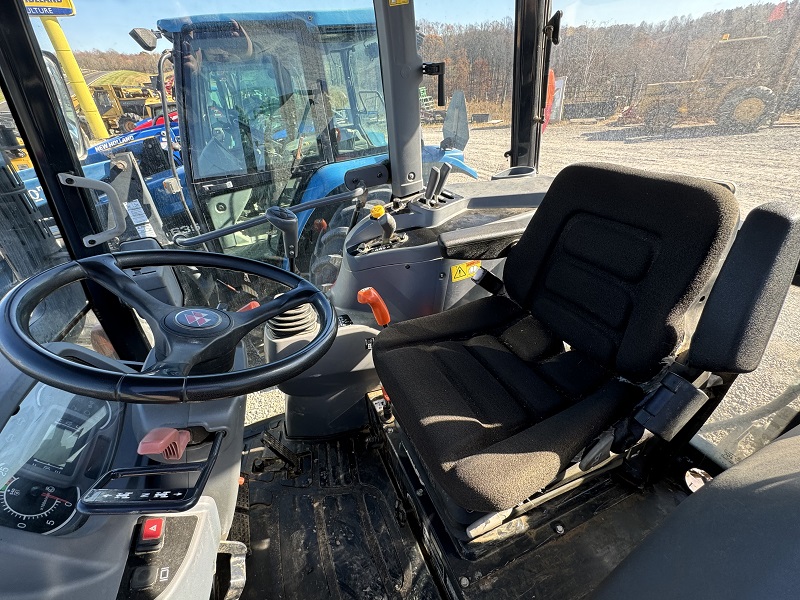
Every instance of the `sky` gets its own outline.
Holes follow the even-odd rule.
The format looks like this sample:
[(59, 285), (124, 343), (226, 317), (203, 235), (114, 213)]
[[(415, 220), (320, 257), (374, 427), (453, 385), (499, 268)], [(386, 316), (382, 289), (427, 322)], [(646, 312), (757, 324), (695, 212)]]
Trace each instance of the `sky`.
[[(134, 27), (154, 28), (157, 19), (200, 14), (242, 12), (274, 12), (285, 9), (288, 3), (270, 0), (74, 0), (77, 16), (59, 19), (68, 40), (74, 50), (112, 49), (125, 53), (141, 50), (127, 34)], [(564, 10), (566, 25), (577, 25), (588, 23), (626, 23), (657, 22), (667, 20), (674, 16), (688, 15), (699, 16), (707, 12), (746, 5), (759, 0), (622, 0), (553, 0), (553, 10)], [(514, 14), (514, 0), (415, 0), (417, 19), (464, 24), (501, 19)], [(298, 0), (289, 4), (293, 9), (322, 10), (334, 10), (349, 7), (372, 7), (370, 0)], [(39, 19), (34, 17), (34, 29), (43, 48), (52, 49)], [(167, 43), (162, 40), (159, 51), (167, 47)]]

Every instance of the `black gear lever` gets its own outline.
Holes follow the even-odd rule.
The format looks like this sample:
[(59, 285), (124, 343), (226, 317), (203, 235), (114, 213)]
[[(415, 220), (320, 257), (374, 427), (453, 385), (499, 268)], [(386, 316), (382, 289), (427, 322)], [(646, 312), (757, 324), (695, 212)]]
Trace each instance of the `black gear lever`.
[(266, 210), (266, 218), (272, 225), (282, 233), (286, 258), (287, 258), (290, 272), (294, 272), (299, 240), (298, 225), (298, 219), (296, 214), (289, 209), (278, 206), (272, 206)]

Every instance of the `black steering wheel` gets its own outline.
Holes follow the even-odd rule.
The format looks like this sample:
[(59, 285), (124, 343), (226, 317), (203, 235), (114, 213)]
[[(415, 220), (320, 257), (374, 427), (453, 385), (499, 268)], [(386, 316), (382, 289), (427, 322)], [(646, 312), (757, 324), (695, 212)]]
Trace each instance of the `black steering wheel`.
[[(1, 302), (0, 350), (18, 369), (37, 380), (60, 389), (105, 400), (141, 403), (193, 402), (231, 397), (265, 389), (292, 377), (311, 366), (327, 352), (335, 338), (338, 322), (329, 300), (313, 285), (299, 276), (271, 265), (243, 258), (211, 253), (168, 250), (149, 250), (98, 255), (57, 266), (32, 277), (9, 292)], [(41, 301), (61, 287), (82, 280), (93, 281), (108, 290), (134, 309), (147, 321), (154, 335), (154, 361), (140, 373), (120, 373), (73, 362), (52, 353), (33, 339), (28, 325), (32, 312)], [(249, 273), (288, 286), (290, 290), (256, 308), (243, 312), (227, 312), (209, 308), (175, 307), (162, 302), (140, 287), (124, 270), (156, 266), (178, 266), (187, 264)], [(286, 311), (306, 303), (311, 305), (318, 315), (319, 327), (315, 338), (301, 349), (275, 362), (239, 371), (210, 374), (189, 374), (193, 367), (232, 355), (241, 339), (255, 327)]]

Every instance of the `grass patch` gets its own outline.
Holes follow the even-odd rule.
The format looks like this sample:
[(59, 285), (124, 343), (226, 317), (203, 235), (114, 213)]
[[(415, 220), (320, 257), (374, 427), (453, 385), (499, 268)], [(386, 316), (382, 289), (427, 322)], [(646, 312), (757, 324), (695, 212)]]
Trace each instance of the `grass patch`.
[(91, 85), (111, 85), (134, 86), (141, 86), (146, 84), (150, 85), (150, 75), (143, 72), (124, 70), (113, 71), (102, 76), (95, 80)]

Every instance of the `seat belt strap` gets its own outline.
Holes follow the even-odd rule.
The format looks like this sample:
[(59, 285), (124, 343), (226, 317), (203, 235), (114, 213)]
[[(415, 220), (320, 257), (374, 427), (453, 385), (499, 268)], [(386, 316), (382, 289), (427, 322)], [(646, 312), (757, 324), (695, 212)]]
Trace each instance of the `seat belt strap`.
[(473, 275), (472, 280), (474, 283), (488, 292), (493, 295), (505, 295), (504, 284), (503, 280), (482, 267), (479, 267), (475, 274)]

